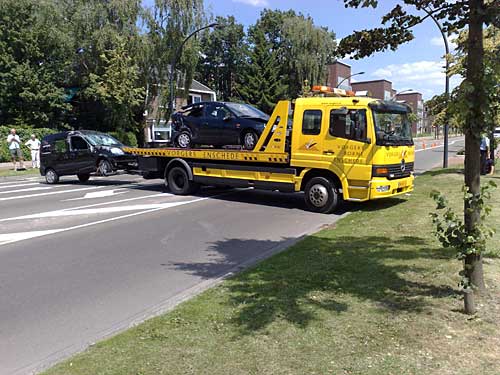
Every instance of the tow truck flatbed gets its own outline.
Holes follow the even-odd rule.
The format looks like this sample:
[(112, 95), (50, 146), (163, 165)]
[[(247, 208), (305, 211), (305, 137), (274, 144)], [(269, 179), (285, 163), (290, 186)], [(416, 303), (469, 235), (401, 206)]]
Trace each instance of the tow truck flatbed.
[(281, 164), (289, 164), (289, 154), (285, 152), (263, 152), (240, 150), (218, 149), (195, 149), (167, 148), (134, 148), (128, 147), (123, 150), (136, 155), (145, 156), (176, 158), (219, 161), (240, 162), (266, 163)]

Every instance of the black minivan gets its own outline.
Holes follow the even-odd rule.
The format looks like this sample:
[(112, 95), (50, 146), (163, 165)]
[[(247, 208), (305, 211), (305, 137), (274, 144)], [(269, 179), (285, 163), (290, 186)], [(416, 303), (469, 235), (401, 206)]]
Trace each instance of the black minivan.
[(127, 170), (136, 168), (137, 162), (136, 157), (123, 151), (124, 145), (113, 137), (104, 133), (87, 130), (80, 130), (76, 131), (68, 131), (46, 136), (42, 139), (40, 154), (40, 174), (45, 177), (47, 183), (54, 184), (58, 182), (60, 176), (67, 175), (76, 175), (81, 182), (86, 182), (89, 178), (91, 173), (97, 172), (99, 175), (106, 176), (117, 170)]

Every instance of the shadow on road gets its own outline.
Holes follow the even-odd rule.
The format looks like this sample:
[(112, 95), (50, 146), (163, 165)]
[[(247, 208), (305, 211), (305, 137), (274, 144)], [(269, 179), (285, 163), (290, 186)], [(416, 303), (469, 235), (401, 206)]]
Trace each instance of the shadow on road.
[[(235, 312), (232, 322), (241, 334), (249, 334), (265, 328), (275, 320), (285, 320), (303, 328), (314, 320), (317, 308), (342, 313), (349, 310), (349, 301), (353, 299), (376, 302), (377, 307), (394, 311), (406, 311), (423, 312), (427, 304), (425, 297), (443, 298), (458, 292), (447, 285), (433, 285), (416, 281), (408, 276), (424, 269), (416, 264), (420, 260), (452, 256), (431, 246), (421, 237), (409, 236), (394, 240), (380, 236), (355, 237), (345, 236), (329, 238), (320, 234), (305, 239), (286, 251), (261, 264), (231, 278), (223, 287), (229, 292), (228, 304), (232, 306)], [(229, 239), (213, 243), (209, 250), (214, 256), (213, 262), (197, 263), (174, 263), (173, 267), (205, 279), (212, 277), (221, 266), (237, 266), (239, 258), (238, 253), (243, 249), (273, 249), (292, 239), (287, 238), (279, 241)], [(420, 247), (415, 251), (408, 250), (416, 245)]]

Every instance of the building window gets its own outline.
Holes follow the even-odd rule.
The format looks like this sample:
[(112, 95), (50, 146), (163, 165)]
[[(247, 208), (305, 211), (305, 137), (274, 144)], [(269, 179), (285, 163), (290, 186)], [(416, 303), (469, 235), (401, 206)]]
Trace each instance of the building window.
[(390, 90), (384, 90), (384, 100), (390, 100), (392, 96), (392, 94)]
[(306, 135), (316, 135), (320, 134), (321, 130), (322, 110), (306, 110), (303, 115), (302, 128), (302, 133)]
[(202, 98), (201, 99), (201, 95), (195, 94), (189, 94), (189, 97), (188, 104), (192, 104), (196, 103), (201, 102)]

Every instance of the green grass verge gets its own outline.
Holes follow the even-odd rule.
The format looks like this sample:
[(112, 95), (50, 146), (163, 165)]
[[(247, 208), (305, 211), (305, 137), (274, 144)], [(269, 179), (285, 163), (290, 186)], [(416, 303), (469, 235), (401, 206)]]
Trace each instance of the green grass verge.
[[(443, 250), (433, 237), (429, 214), (435, 207), (428, 194), (434, 187), (447, 194), (459, 209), (463, 176), (455, 170), (433, 172), (417, 178), (417, 190), (407, 199), (392, 199), (364, 204), (337, 224), (305, 239), (289, 249), (182, 304), (172, 311), (98, 344), (50, 370), (47, 374), (270, 374), (498, 374), (500, 353), (500, 259), (492, 255), (484, 261), (488, 292), (479, 301), (479, 312), (475, 317), (464, 316), (458, 286), (460, 265), (452, 252)], [(490, 222), (500, 228), (500, 188), (494, 192), (494, 208)], [(229, 247), (243, 244), (242, 240), (231, 239), (214, 245), (213, 249), (227, 255)], [(184, 264), (184, 270), (203, 276), (210, 264)], [(498, 232), (490, 244), (500, 244), (500, 236)], [(500, 181), (500, 174), (488, 178)]]
[(0, 169), (0, 177), (18, 176), (31, 175), (40, 175), (39, 169), (28, 168), (28, 169), (20, 171), (15, 171), (11, 169)]

